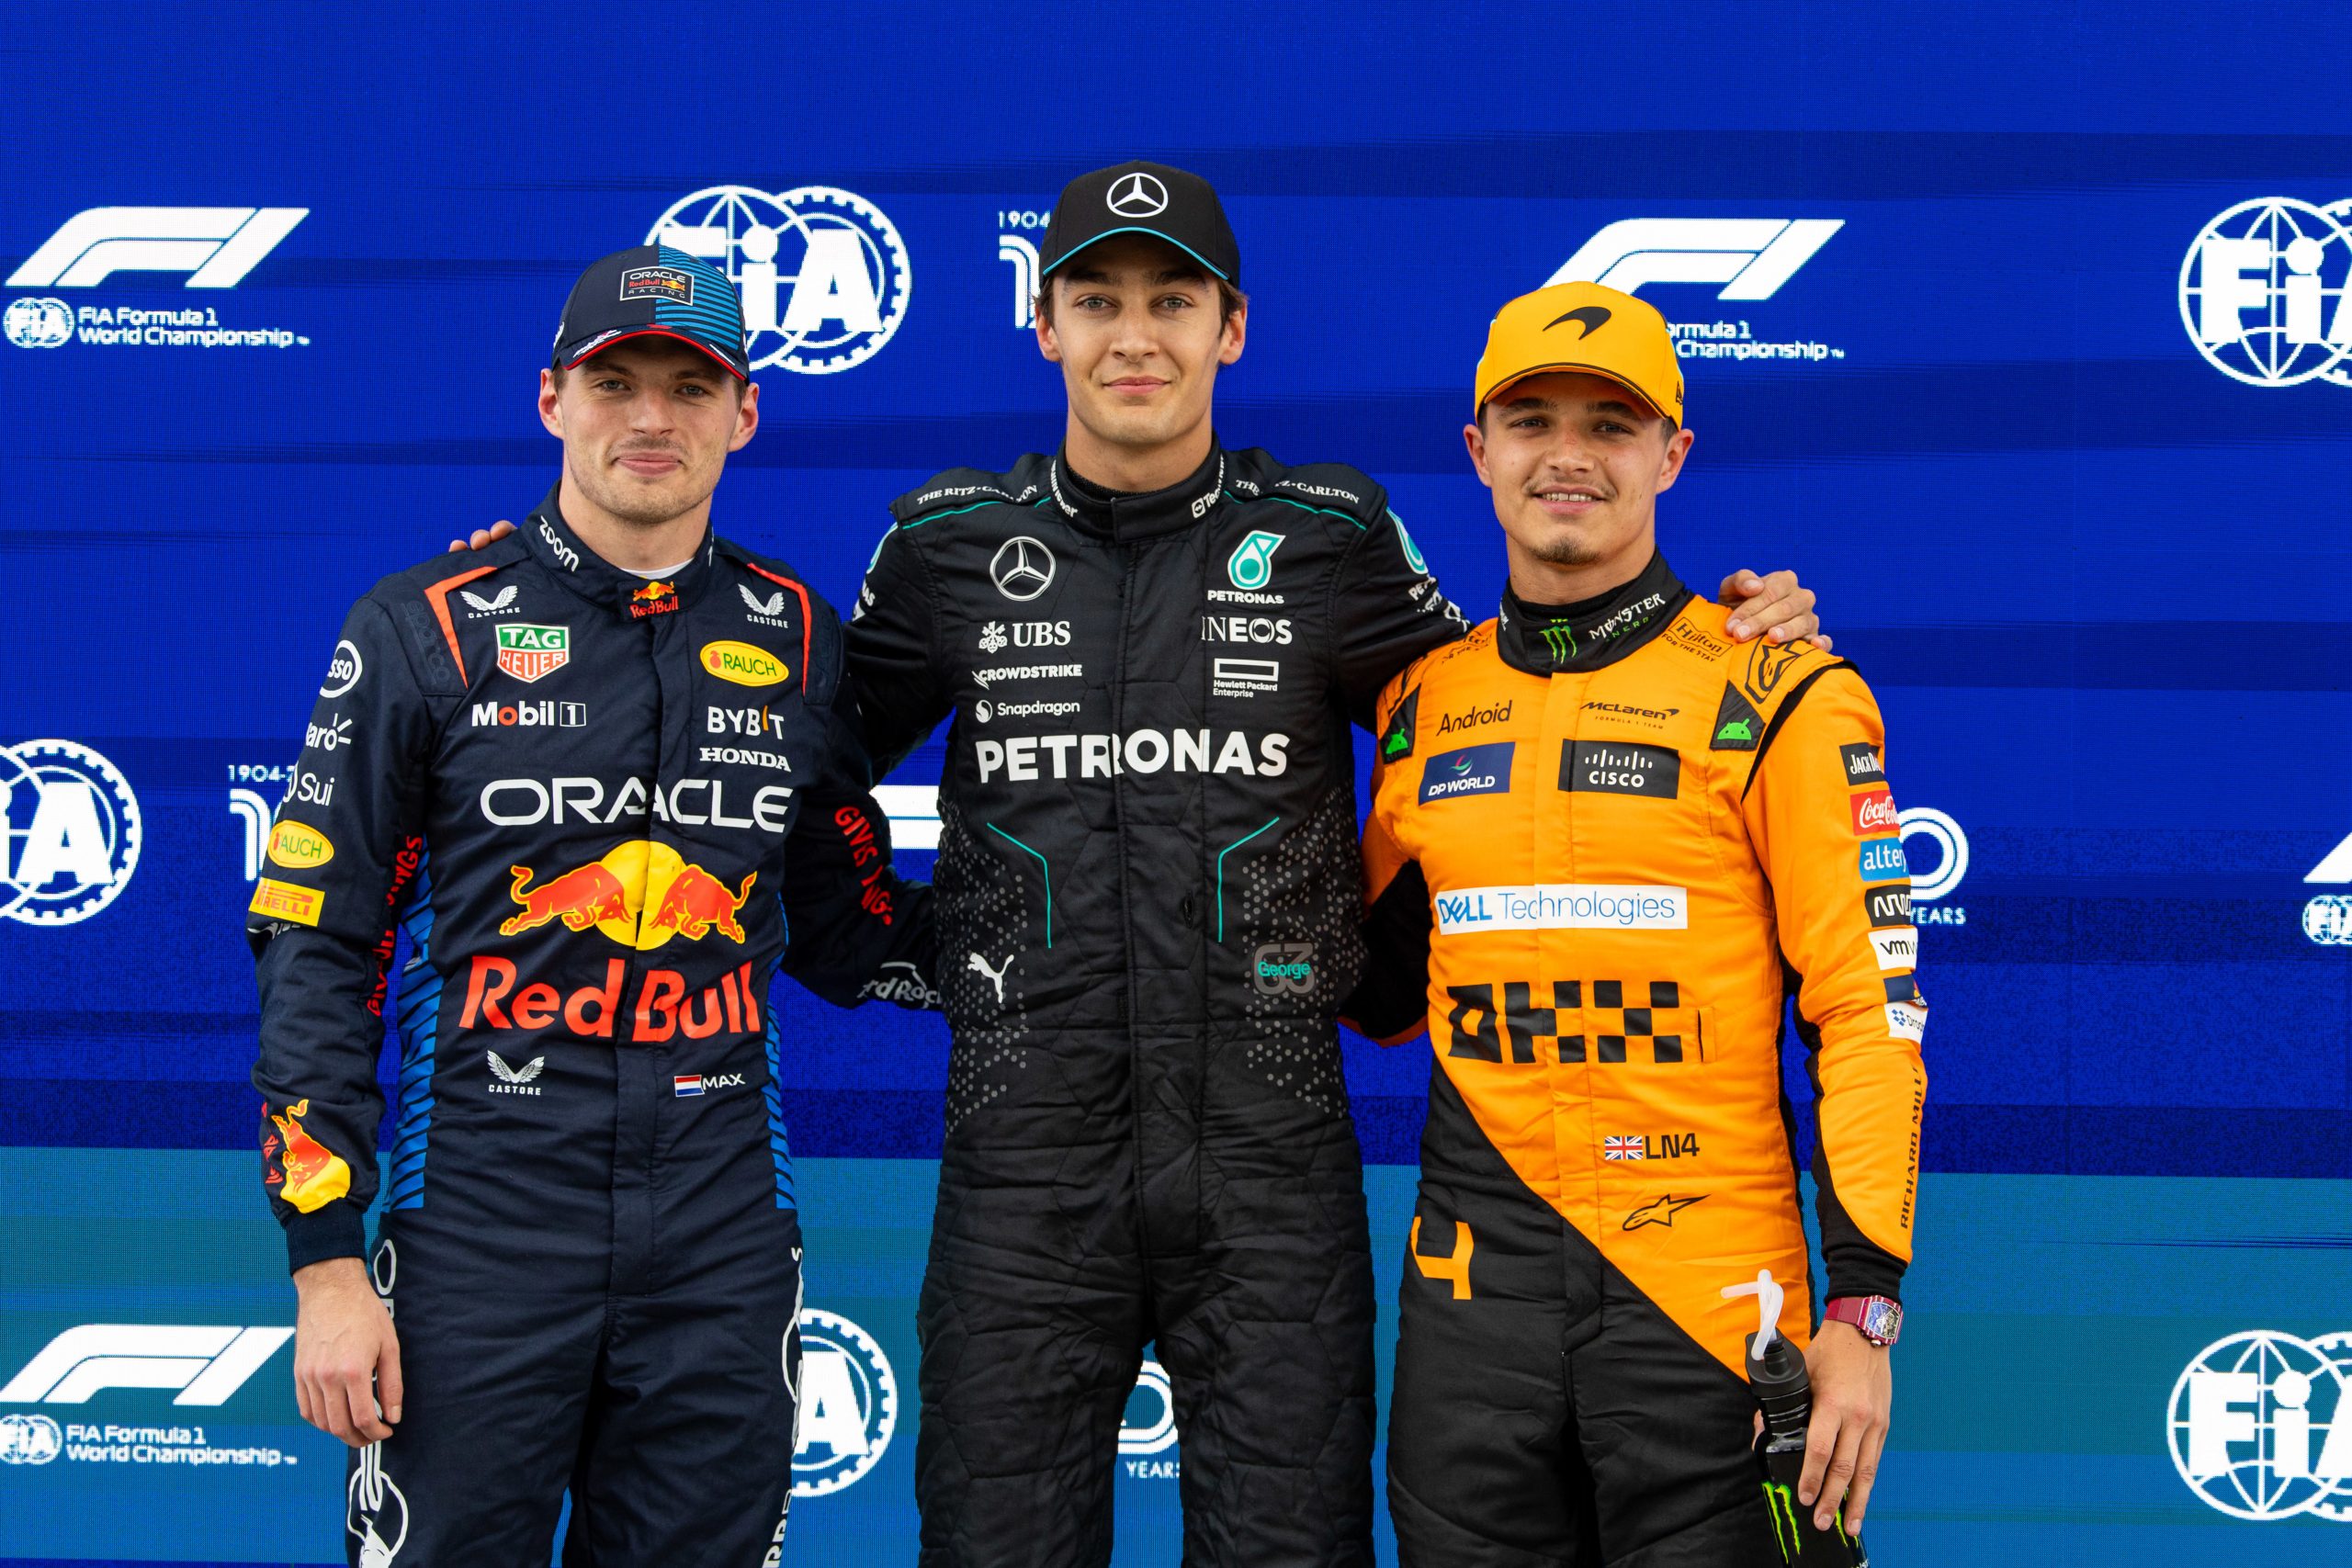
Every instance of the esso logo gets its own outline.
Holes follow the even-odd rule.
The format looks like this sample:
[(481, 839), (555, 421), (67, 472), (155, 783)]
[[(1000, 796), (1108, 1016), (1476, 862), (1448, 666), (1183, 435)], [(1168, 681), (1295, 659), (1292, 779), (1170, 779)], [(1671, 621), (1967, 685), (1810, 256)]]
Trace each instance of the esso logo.
[(840, 1492), (864, 1477), (887, 1451), (899, 1415), (899, 1389), (891, 1364), (874, 1337), (847, 1318), (820, 1309), (804, 1308), (798, 1321), (802, 1346), (792, 1496), (810, 1499)]
[(2174, 1384), (2166, 1424), (2172, 1458), (2182, 1479), (2209, 1506), (2240, 1519), (2272, 1520), (2307, 1513), (2338, 1522), (2352, 1522), (2352, 1333), (2333, 1333), (2310, 1341), (2279, 1331), (2257, 1330), (2232, 1335), (2200, 1350)]
[[(1968, 871), (1970, 852), (1967, 837), (1956, 820), (1943, 811), (1916, 806), (1899, 812), (1900, 831), (1911, 871), (1913, 899), (1928, 903), (1947, 897), (1957, 889)], [(1913, 839), (1922, 839), (1936, 846), (1938, 859), (1923, 871), (1919, 856), (1910, 852)]]

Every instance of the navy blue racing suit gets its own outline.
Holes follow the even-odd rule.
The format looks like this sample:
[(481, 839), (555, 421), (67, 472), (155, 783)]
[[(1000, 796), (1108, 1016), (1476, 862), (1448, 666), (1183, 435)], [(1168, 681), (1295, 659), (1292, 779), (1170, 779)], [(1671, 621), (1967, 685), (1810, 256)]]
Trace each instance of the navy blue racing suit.
[(923, 995), (936, 966), (928, 886), (897, 880), (864, 752), (847, 718), (840, 623), (788, 567), (709, 536), (686, 567), (659, 582), (608, 566), (563, 523), (552, 492), (513, 538), (384, 579), (349, 612), (274, 829), (248, 924), (260, 977), (264, 1178), (296, 1268), (363, 1252), (363, 1217), (377, 1194), (378, 1053), (398, 930), (413, 950), (395, 992), (401, 1057), (386, 1210), (369, 1265), (400, 1333), (406, 1410), (393, 1436), (355, 1456), (345, 1495), (351, 1562), (545, 1562), (566, 1489), (573, 1500), (567, 1562), (744, 1563), (779, 1561), (795, 1431), (800, 1238), (776, 1069), (781, 1033), (767, 992), (779, 966), (832, 1002), (854, 1006), (871, 979), (892, 995)]

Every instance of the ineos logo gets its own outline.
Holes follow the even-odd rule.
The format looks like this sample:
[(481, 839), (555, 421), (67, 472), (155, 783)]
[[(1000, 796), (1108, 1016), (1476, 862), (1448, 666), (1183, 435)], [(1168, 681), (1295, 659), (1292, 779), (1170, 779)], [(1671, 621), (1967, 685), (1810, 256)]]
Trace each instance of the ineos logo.
[(1039, 540), (1023, 535), (1006, 541), (992, 556), (989, 570), (994, 585), (1002, 595), (1013, 601), (1029, 601), (1042, 594), (1051, 583), (1057, 565), (1052, 552)]
[(1168, 208), (1170, 197), (1164, 185), (1151, 175), (1138, 171), (1124, 176), (1114, 184), (1107, 197), (1107, 206), (1112, 212), (1122, 217), (1137, 218), (1156, 216)]

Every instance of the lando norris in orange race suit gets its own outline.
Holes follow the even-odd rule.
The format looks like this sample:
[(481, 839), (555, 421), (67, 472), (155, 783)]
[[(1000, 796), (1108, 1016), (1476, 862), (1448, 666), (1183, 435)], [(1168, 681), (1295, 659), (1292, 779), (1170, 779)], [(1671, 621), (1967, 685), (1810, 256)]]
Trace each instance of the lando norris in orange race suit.
[[(1511, 581), (1498, 618), (1410, 666), (1382, 693), (1373, 809), (1365, 832), (1374, 976), (1349, 1010), (1360, 1027), (1392, 1043), (1428, 1029), (1435, 1058), (1402, 1304), (1390, 1441), (1390, 1503), (1404, 1564), (1730, 1568), (1779, 1562), (1749, 1449), (1757, 1405), (1741, 1370), (1756, 1303), (1721, 1293), (1767, 1269), (1788, 1288), (1780, 1329), (1807, 1351), (1816, 1402), (1801, 1504), (1858, 1529), (1887, 1423), (1899, 1284), (1910, 1254), (1924, 1077), (1907, 882), (1874, 699), (1851, 665), (1810, 643), (1736, 645), (1724, 610), (1690, 593), (1656, 550), (1655, 503), (1689, 451), (1679, 371), (1664, 319), (1630, 295), (1571, 283), (1508, 304), (1493, 324), (1466, 441), (1505, 531)], [(1819, 1138), (1813, 1160), (1830, 1299), (1816, 1337), (1780, 1055), (1784, 996), (1793, 999), (1817, 1094)]]

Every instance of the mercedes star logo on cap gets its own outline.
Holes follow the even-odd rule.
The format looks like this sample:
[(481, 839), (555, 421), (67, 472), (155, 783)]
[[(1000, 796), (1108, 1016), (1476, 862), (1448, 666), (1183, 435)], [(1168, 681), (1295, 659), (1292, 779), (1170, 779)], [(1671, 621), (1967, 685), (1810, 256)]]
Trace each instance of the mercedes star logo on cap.
[(1123, 217), (1138, 218), (1156, 216), (1167, 209), (1170, 198), (1165, 186), (1151, 175), (1138, 171), (1128, 174), (1114, 183), (1108, 193), (1107, 205), (1112, 212)]
[(1052, 581), (1057, 563), (1051, 551), (1040, 540), (1023, 535), (1006, 541), (993, 555), (989, 570), (1000, 593), (1013, 601), (1028, 601), (1043, 593)]

